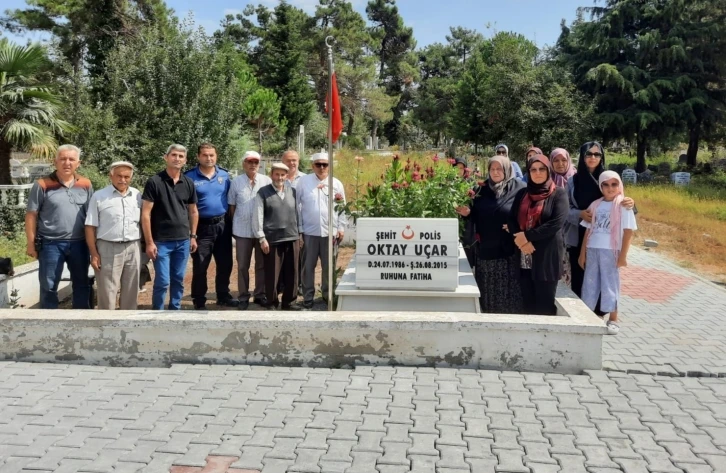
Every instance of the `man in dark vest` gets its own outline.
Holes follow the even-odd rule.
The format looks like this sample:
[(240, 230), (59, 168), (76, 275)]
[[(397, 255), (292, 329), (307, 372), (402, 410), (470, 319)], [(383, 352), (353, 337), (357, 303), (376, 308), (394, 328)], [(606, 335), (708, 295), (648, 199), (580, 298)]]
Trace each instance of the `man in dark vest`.
[(283, 283), (282, 310), (299, 310), (298, 306), (292, 303), (296, 300), (298, 283), (298, 263), (300, 244), (300, 236), (298, 230), (298, 216), (295, 189), (286, 183), (289, 169), (284, 163), (274, 163), (271, 168), (272, 183), (261, 188), (258, 192), (252, 220), (253, 235), (258, 238), (264, 255), (265, 281), (267, 304), (262, 307), (269, 309), (277, 308), (279, 304), (277, 289), (281, 278)]

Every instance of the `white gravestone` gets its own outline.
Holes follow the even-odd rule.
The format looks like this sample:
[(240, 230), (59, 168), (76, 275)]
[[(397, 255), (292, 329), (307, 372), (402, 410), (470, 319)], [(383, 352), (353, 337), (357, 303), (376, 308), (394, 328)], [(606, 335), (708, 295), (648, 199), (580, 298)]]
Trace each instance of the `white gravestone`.
[(691, 174), (686, 172), (676, 172), (671, 174), (671, 179), (674, 184), (678, 186), (690, 185)]
[(631, 169), (625, 169), (622, 173), (622, 180), (624, 184), (636, 184), (637, 182), (637, 174), (635, 170)]
[(360, 218), (357, 222), (356, 260), (357, 264), (355, 285), (359, 288), (370, 289), (403, 290), (429, 290), (433, 289), (455, 291), (458, 284), (458, 221), (454, 219), (398, 218)]

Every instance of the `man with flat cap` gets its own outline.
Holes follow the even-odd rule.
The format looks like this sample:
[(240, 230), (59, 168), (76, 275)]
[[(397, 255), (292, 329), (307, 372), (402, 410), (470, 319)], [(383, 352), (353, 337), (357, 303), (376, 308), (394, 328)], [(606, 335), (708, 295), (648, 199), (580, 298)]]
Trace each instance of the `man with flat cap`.
[[(304, 258), (302, 279), (303, 289), (303, 310), (312, 310), (315, 292), (315, 270), (319, 258), (322, 269), (322, 289), (323, 299), (327, 299), (328, 289), (328, 199), (333, 198), (336, 203), (345, 204), (345, 192), (342, 184), (338, 179), (334, 179), (334, 187), (332, 191), (328, 188), (329, 157), (327, 153), (322, 152), (312, 155), (313, 169), (314, 173), (309, 174), (301, 178), (295, 187), (299, 213), (298, 219), (300, 232), (303, 237), (304, 250)], [(334, 247), (342, 241), (347, 220), (345, 214), (341, 212), (333, 212), (333, 229)]]
[(234, 179), (231, 184), (228, 194), (228, 201), (229, 211), (232, 216), (232, 229), (236, 244), (236, 255), (238, 267), (238, 274), (239, 310), (246, 310), (249, 306), (250, 293), (249, 288), (250, 277), (249, 272), (253, 250), (255, 254), (255, 286), (253, 302), (263, 306), (267, 304), (265, 293), (265, 283), (263, 255), (258, 238), (253, 235), (252, 224), (253, 215), (256, 204), (256, 197), (259, 190), (272, 182), (270, 178), (258, 172), (261, 158), (259, 153), (252, 151), (247, 151), (244, 156), (242, 165), (244, 173)]
[(90, 201), (85, 221), (85, 234), (91, 257), (91, 264), (96, 274), (98, 308), (104, 310), (115, 310), (117, 294), (120, 288), (119, 307), (123, 310), (136, 310), (139, 287), (140, 261), (140, 236), (141, 193), (136, 188), (129, 186), (133, 177), (134, 167), (130, 162), (118, 161), (111, 164), (109, 176), (111, 184), (93, 194)]
[(253, 234), (258, 238), (264, 257), (266, 297), (267, 303), (263, 306), (267, 309), (277, 308), (279, 304), (278, 283), (283, 279), (282, 310), (300, 310), (294, 303), (297, 294), (299, 242), (298, 219), (295, 190), (287, 181), (289, 169), (284, 163), (273, 163), (271, 170), (272, 183), (260, 189), (257, 194), (252, 224)]

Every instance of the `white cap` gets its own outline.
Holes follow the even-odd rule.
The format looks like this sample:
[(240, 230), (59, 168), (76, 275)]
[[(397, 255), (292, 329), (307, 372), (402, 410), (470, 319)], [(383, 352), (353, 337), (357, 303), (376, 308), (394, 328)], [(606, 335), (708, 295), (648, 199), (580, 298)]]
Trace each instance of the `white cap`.
[(278, 170), (283, 170), (287, 172), (289, 172), (289, 167), (282, 163), (273, 163), (271, 167), (271, 170), (280, 169)]
[(261, 158), (260, 154), (258, 152), (254, 151), (248, 151), (244, 154), (243, 161), (244, 161), (250, 158), (254, 158), (260, 160)]
[(115, 168), (120, 167), (127, 167), (134, 171), (134, 167), (132, 163), (125, 161), (116, 161), (111, 164), (109, 168), (109, 171), (113, 171)]
[(329, 158), (328, 154), (324, 152), (319, 152), (321, 153), (316, 153), (312, 155), (311, 160), (313, 162), (323, 161), (328, 162)]

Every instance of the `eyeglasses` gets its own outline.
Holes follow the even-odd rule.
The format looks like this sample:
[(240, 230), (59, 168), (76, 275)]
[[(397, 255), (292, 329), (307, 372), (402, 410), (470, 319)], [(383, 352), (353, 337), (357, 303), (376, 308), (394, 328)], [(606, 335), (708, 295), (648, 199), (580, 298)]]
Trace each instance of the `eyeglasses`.
[(618, 188), (620, 184), (618, 182), (610, 183), (604, 182), (602, 185), (603, 188)]
[(530, 169), (530, 173), (534, 173), (547, 172), (547, 168), (545, 167), (531, 167)]
[(255, 165), (257, 165), (261, 162), (258, 160), (246, 160), (245, 163)]
[(594, 153), (589, 151), (584, 155), (587, 157), (591, 157), (598, 158), (598, 159), (602, 157), (602, 153), (594, 152)]
[(314, 166), (320, 168), (327, 168), (329, 165), (329, 163), (314, 163)]

